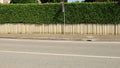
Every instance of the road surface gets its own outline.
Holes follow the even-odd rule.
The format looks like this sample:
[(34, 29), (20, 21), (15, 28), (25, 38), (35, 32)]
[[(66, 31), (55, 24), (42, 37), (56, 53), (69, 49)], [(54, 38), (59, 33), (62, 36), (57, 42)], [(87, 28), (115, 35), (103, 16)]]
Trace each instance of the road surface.
[(32, 40), (14, 39), (0, 39), (0, 68), (120, 68), (120, 42), (89, 42), (71, 41), (59, 41), (41, 40)]

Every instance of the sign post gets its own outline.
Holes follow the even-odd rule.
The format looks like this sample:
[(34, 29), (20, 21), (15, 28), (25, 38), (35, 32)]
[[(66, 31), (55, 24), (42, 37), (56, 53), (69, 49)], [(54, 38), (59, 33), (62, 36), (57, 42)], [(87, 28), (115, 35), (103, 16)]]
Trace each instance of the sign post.
[(65, 7), (64, 0), (63, 0), (62, 5), (62, 9), (64, 21), (62, 22), (64, 22), (63, 25), (63, 32), (61, 33), (65, 34)]

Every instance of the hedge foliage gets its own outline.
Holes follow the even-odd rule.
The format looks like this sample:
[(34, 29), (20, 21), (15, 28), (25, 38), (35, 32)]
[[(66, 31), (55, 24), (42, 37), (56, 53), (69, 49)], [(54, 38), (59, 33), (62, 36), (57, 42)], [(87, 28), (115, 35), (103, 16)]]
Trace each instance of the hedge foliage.
[[(61, 4), (41, 4), (43, 5), (35, 4), (11, 4), (9, 5), (0, 5), (0, 23), (23, 23), (40, 24), (47, 24), (54, 23), (52, 24), (59, 23), (63, 23), (63, 14)], [(69, 4), (65, 4), (66, 21), (67, 24), (71, 24), (86, 23), (96, 23), (101, 24), (105, 23), (105, 24), (109, 23), (112, 24), (116, 23), (120, 23), (120, 5), (119, 5), (116, 3), (67, 3)]]
[(36, 0), (11, 0), (11, 3), (36, 3), (38, 1)]

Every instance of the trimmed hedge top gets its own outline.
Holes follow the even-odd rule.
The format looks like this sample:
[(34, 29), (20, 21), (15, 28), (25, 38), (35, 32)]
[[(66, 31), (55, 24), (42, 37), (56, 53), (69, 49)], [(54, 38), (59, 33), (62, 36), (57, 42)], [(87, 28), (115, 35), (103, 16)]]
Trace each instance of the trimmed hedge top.
[[(36, 24), (50, 24), (63, 23), (63, 14), (61, 4), (41, 4), (43, 5), (35, 4), (16, 4), (2, 5), (1, 3), (0, 8), (0, 23), (19, 23)], [(102, 2), (104, 3), (69, 3), (65, 4), (66, 22), (66, 24), (70, 24), (87, 23), (92, 23), (105, 24), (110, 23), (108, 24), (113, 24), (117, 23), (116, 24), (120, 23), (120, 5), (119, 5), (116, 3), (108, 3)]]
[(37, 0), (11, 0), (11, 3), (37, 3)]

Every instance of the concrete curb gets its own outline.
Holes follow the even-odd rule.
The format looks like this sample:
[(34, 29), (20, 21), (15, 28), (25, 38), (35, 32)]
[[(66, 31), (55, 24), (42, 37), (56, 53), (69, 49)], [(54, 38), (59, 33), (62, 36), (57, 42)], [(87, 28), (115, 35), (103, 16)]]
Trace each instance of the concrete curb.
[(92, 41), (90, 42), (94, 41), (92, 42), (97, 41), (115, 41), (120, 42), (120, 36), (111, 35), (107, 36), (93, 35), (88, 35), (90, 36), (86, 35), (69, 35), (55, 34), (45, 34), (47, 35), (43, 34), (0, 34), (0, 38), (4, 38), (15, 39), (29, 39), (42, 40), (66, 40), (79, 41)]

